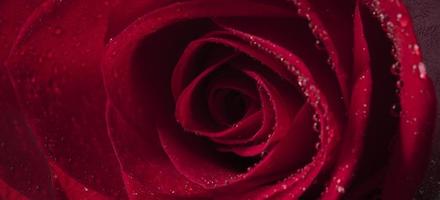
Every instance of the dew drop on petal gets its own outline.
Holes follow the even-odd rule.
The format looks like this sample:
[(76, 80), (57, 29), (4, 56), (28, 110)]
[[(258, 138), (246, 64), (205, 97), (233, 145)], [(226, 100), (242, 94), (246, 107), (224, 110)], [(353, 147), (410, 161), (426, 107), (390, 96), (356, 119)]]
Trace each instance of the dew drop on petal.
[[(267, 153), (267, 151), (262, 151), (260, 154), (261, 158), (265, 157)], [(269, 139), (269, 138), (268, 137), (268, 139)]]
[(394, 30), (394, 24), (390, 21), (389, 20), (386, 24), (386, 25), (388, 32), (388, 33), (392, 33)]
[(320, 147), (320, 143), (318, 141), (315, 145), (315, 149), (317, 149), (317, 151)]
[(339, 193), (344, 193), (345, 192), (345, 188), (341, 186), (337, 186), (336, 189)]
[(314, 122), (313, 125), (313, 130), (317, 132), (320, 132), (320, 123), (318, 122)]
[(418, 64), (419, 76), (421, 79), (425, 79), (426, 77), (426, 72), (427, 74), (426, 69), (426, 67), (424, 63), (422, 62), (421, 62)]
[(381, 14), (378, 15), (378, 17), (380, 20), (381, 21), (385, 21), (383, 20), (387, 17), (385, 15), (381, 13)]
[(401, 27), (405, 27), (407, 26), (409, 21), (400, 13), (399, 12), (396, 16), (396, 18), (399, 23)]
[(400, 13), (399, 12), (396, 16), (396, 17), (399, 22), (402, 18), (402, 14)]
[(398, 80), (396, 83), (396, 87), (398, 88), (402, 88), (403, 86), (403, 81), (402, 80)]
[(62, 33), (62, 29), (58, 27), (54, 29), (53, 33), (56, 35), (60, 35)]
[(400, 65), (399, 63), (394, 63), (391, 67), (391, 72), (392, 74), (397, 76), (400, 75), (400, 70), (401, 72)]
[(400, 115), (401, 109), (399, 104), (394, 104), (391, 106), (390, 113), (391, 115), (397, 117), (401, 116)]
[(413, 44), (415, 45), (412, 45), (413, 54), (418, 55), (420, 55), (420, 48), (417, 44)]
[(324, 45), (323, 44), (320, 40), (316, 40), (315, 43), (315, 47), (320, 50), (323, 50), (324, 49)]
[(314, 115), (313, 113), (313, 120), (315, 121), (319, 121), (320, 117), (319, 119), (319, 114), (315, 113)]

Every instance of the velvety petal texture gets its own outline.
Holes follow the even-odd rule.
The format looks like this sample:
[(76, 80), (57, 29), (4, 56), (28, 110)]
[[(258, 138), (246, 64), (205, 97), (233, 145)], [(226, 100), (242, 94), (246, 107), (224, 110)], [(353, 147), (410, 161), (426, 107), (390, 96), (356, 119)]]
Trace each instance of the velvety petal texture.
[(345, 0), (323, 1), (299, 0), (142, 0), (5, 0), (0, 3), (0, 158), (0, 199), (239, 199), (412, 199), (423, 177), (428, 162), (436, 109), (435, 93), (414, 34), (410, 17), (401, 0)]

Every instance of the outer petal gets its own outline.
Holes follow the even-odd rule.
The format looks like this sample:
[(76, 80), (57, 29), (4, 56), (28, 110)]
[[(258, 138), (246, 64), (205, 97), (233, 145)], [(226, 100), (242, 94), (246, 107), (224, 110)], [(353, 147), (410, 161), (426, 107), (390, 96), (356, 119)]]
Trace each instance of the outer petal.
[(54, 185), (52, 184), (50, 170), (46, 159), (34, 137), (33, 132), (27, 124), (22, 113), (16, 97), (6, 69), (4, 65), (4, 61), (9, 54), (10, 49), (18, 34), (21, 26), (25, 23), (28, 17), (36, 7), (40, 5), (41, 1), (13, 0), (0, 2), (0, 44), (3, 44), (0, 48), (0, 109), (1, 113), (0, 118), (0, 199), (53, 199), (55, 195)]
[(60, 170), (52, 171), (61, 178), (57, 181), (69, 180), (60, 177), (71, 177), (79, 184), (59, 184), (64, 191), (79, 190), (85, 191), (67, 198), (87, 198), (95, 195), (88, 191), (95, 191), (103, 196), (124, 199), (125, 195), (124, 186), (120, 174), (120, 169), (107, 136), (105, 117), (105, 95), (100, 72), (99, 63), (104, 43), (104, 38), (106, 31), (106, 17), (108, 10), (103, 1), (47, 1), (28, 19), (26, 24), (21, 31), (7, 64), (20, 105), (39, 145), (41, 145), (46, 155)]
[(411, 199), (423, 177), (429, 158), (433, 130), (436, 110), (436, 101), (435, 92), (432, 82), (427, 76), (425, 67), (416, 40), (410, 19), (410, 15), (400, 1), (390, 2), (384, 2), (380, 5), (374, 2), (366, 1), (372, 10), (388, 17), (384, 18), (379, 18), (384, 28), (388, 31), (390, 39), (394, 43), (396, 50), (396, 60), (400, 63), (401, 69), (400, 78), (404, 84), (401, 89), (400, 100), (402, 111), (400, 115), (398, 141), (393, 147), (393, 151), (385, 182), (383, 198)]

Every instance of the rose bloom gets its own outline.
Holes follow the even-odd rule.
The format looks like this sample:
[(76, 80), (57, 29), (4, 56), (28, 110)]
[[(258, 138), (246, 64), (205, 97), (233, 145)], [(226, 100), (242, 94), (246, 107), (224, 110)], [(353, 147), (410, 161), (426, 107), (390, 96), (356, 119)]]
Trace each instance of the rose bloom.
[(1, 0), (0, 8), (0, 199), (273, 199), (412, 199), (422, 179), (428, 163), (436, 109), (435, 91), (427, 73), (420, 48), (417, 44), (409, 14), (401, 0), (184, 0)]

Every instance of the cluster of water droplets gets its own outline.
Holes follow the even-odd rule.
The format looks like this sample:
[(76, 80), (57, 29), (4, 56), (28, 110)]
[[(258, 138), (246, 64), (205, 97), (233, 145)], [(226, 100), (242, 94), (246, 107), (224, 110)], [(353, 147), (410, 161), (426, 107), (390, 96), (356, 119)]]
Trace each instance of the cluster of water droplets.
[[(281, 64), (285, 65), (290, 72), (296, 77), (297, 83), (306, 98), (306, 100), (315, 110), (315, 114), (313, 115), (314, 123), (313, 127), (315, 131), (320, 132), (321, 128), (320, 127), (320, 119), (325, 115), (327, 108), (322, 104), (321, 99), (322, 95), (318, 88), (310, 81), (308, 77), (303, 74), (300, 70), (295, 67), (295, 65), (288, 61), (285, 57), (274, 52), (260, 44), (251, 36), (249, 39), (252, 46), (254, 46), (275, 57)], [(326, 129), (330, 129), (327, 126)], [(294, 64), (299, 64), (298, 62)]]
[[(410, 35), (407, 28), (408, 27), (410, 20), (408, 16), (402, 13), (398, 13), (394, 16), (390, 16), (383, 12), (380, 7), (381, 1), (376, 0), (373, 1), (371, 6), (374, 10), (371, 12), (381, 21), (382, 25), (387, 31), (388, 36), (395, 44), (399, 42), (395, 36), (396, 32), (400, 32), (406, 36)], [(414, 74), (418, 72), (419, 78), (424, 79), (426, 78), (426, 65), (422, 62), (412, 64), (412, 70)], [(411, 53), (417, 56), (421, 55), (420, 54), (420, 48), (418, 44), (408, 44), (408, 48)], [(394, 66), (393, 64), (392, 73), (400, 76), (400, 66), (397, 62)], [(399, 7), (401, 6), (399, 0), (390, 0), (390, 2), (395, 3)], [(394, 49), (394, 55), (397, 60), (397, 53), (399, 49)], [(396, 23), (392, 22), (395, 21)]]
[[(298, 63), (293, 63), (289, 62), (287, 58), (274, 52), (257, 42), (253, 36), (249, 37), (250, 44), (265, 52), (270, 54), (278, 60), (281, 64), (285, 65), (290, 72), (296, 77), (297, 83), (303, 93), (305, 97), (307, 102), (313, 107), (315, 111), (312, 117), (313, 119), (313, 130), (319, 133), (320, 140), (322, 139), (323, 130), (330, 132), (330, 127), (328, 124), (327, 108), (321, 100), (322, 95), (318, 88), (310, 81), (308, 77), (303, 74), (300, 70), (296, 68), (294, 64), (301, 64), (296, 61)], [(291, 181), (295, 182), (299, 180), (297, 176), (299, 174), (308, 167), (308, 165), (303, 168), (301, 168), (292, 173), (291, 175), (280, 181), (279, 188), (275, 188), (273, 192), (283, 191), (288, 189), (288, 185), (284, 182)], [(314, 146), (318, 149), (320, 148), (320, 142), (316, 142), (318, 143)], [(255, 165), (248, 168), (249, 171), (259, 163), (255, 163)], [(327, 33), (324, 30), (323, 34), (328, 37)], [(316, 45), (321, 45), (321, 43), (317, 41)], [(306, 189), (304, 186), (301, 191), (305, 191)], [(305, 178), (305, 174), (304, 176), (301, 178)], [(324, 127), (324, 129), (321, 128)]]
[[(388, 37), (395, 44), (401, 43), (396, 36), (396, 34), (400, 33), (406, 36), (410, 35), (409, 34), (407, 27), (409, 23), (409, 17), (399, 12), (393, 16), (388, 15), (383, 11), (382, 11), (380, 6), (381, 2), (377, 0), (373, 0), (371, 6), (373, 9), (372, 13), (379, 19), (383, 27), (385, 28)], [(392, 51), (394, 57), (397, 62), (392, 65), (389, 72), (397, 78), (395, 91), (396, 95), (400, 98), (400, 92), (404, 85), (402, 78), (401, 80), (402, 65), (399, 61), (399, 53), (408, 51), (415, 56), (420, 56), (420, 48), (418, 44), (408, 44), (407, 49), (399, 49), (402, 48), (407, 48), (405, 47), (399, 47), (398, 45), (394, 45)], [(426, 74), (426, 67), (423, 62), (419, 62), (411, 64), (411, 72), (417, 76), (421, 79), (425, 79), (427, 75)], [(400, 117), (401, 113), (401, 108), (400, 103), (394, 103), (390, 109), (390, 114), (396, 117)], [(400, 2), (397, 0), (390, 0), (391, 3), (395, 3), (400, 7)]]
[[(246, 175), (244, 174), (240, 174), (236, 175), (233, 175), (226, 177), (222, 180), (218, 180), (217, 178), (211, 177), (202, 177), (201, 180), (203, 183), (211, 188), (215, 188), (225, 186), (243, 179)], [(188, 184), (185, 188), (186, 189), (190, 188), (192, 190)], [(252, 169), (248, 168), (248, 172), (249, 171)]]

